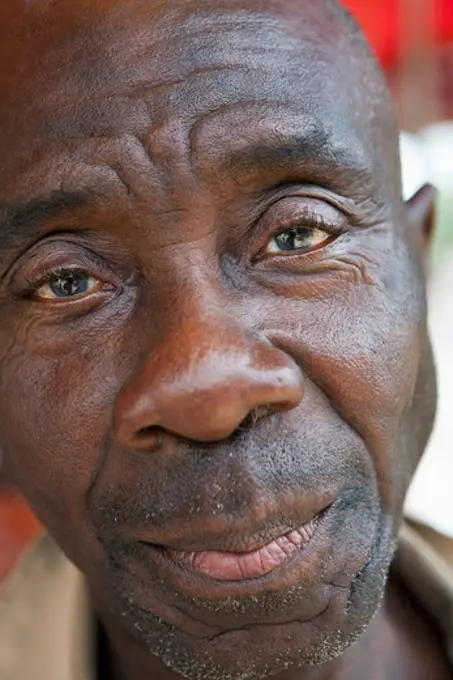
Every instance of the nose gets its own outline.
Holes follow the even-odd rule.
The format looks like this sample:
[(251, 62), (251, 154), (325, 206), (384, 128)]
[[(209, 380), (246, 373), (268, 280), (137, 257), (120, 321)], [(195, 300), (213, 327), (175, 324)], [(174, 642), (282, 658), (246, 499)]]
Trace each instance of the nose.
[(292, 358), (263, 339), (214, 323), (207, 325), (187, 325), (152, 351), (129, 382), (125, 384), (117, 396), (114, 411), (113, 426), (117, 438), (122, 445), (129, 448), (147, 450), (155, 443), (157, 427), (181, 437), (200, 442), (213, 442), (228, 438), (249, 416), (292, 409), (299, 404), (303, 396), (303, 380), (301, 370)]

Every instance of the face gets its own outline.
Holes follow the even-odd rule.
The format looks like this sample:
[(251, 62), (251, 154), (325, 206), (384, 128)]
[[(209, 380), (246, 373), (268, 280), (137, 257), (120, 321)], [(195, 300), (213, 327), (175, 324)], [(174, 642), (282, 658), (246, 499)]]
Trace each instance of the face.
[(112, 612), (117, 625), (176, 671), (192, 677), (260, 676), (298, 665), (323, 663), (342, 653), (368, 624), (381, 599), (407, 487), (432, 425), (434, 390), (426, 326), (421, 254), (429, 202), (423, 193), (406, 206), (400, 200), (397, 136), (384, 87), (360, 40), (329, 3), (256, 2), (188, 3), (64, 2), (0, 9), (0, 208), (0, 445), (9, 472), (70, 558), (85, 572), (99, 613)]

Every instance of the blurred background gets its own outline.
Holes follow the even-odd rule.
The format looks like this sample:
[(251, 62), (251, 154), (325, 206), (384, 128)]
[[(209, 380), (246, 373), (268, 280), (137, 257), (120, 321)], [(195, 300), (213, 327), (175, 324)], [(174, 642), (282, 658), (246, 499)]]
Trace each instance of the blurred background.
[[(439, 411), (433, 437), (417, 474), (407, 501), (407, 515), (453, 538), (453, 412), (453, 360), (453, 0), (343, 0), (365, 31), (385, 71), (396, 102), (402, 133), (401, 142), (404, 191), (408, 198), (425, 182), (430, 182), (439, 188), (438, 215), (438, 230), (432, 256), (429, 286), (430, 324), (439, 376)], [(39, 529), (39, 525), (22, 500), (1, 476), (0, 460), (0, 581), (4, 578), (18, 557)]]

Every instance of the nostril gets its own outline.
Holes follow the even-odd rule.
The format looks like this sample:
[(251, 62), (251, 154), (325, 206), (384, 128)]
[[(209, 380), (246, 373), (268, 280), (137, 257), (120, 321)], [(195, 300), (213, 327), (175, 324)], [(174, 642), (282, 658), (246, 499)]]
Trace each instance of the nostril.
[(270, 404), (258, 407), (252, 410), (248, 417), (250, 418), (252, 424), (256, 424), (261, 418), (263, 418), (272, 412), (272, 408)]
[(140, 438), (152, 436), (155, 434), (155, 430), (158, 429), (153, 426), (147, 426), (139, 429), (136, 434), (136, 437)]
[(262, 418), (263, 418), (274, 411), (270, 405), (266, 405), (255, 408), (249, 413), (239, 425), (238, 430), (241, 431), (254, 426)]
[(155, 426), (145, 426), (137, 430), (134, 436), (134, 444), (140, 447), (144, 446), (148, 448), (150, 447), (154, 449), (161, 448), (163, 441), (163, 432), (161, 427)]

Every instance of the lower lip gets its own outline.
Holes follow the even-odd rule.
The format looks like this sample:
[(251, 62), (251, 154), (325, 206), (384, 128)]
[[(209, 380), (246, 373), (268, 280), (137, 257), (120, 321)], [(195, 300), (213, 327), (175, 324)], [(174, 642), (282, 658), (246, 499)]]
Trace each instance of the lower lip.
[(185, 552), (179, 551), (168, 551), (171, 557), (186, 568), (218, 581), (243, 581), (262, 577), (284, 566), (308, 546), (315, 533), (319, 515), (301, 528), (289, 532), (257, 550), (243, 553), (216, 551)]

